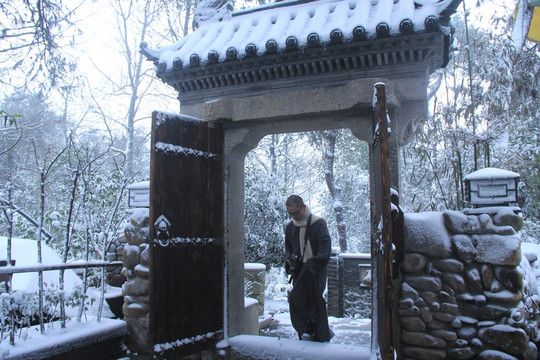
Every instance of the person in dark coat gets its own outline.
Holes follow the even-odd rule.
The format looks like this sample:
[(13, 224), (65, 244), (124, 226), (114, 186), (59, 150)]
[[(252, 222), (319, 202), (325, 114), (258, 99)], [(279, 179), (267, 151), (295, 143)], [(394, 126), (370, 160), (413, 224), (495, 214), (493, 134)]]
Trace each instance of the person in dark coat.
[(325, 301), (323, 295), (326, 286), (327, 266), (331, 252), (331, 241), (326, 222), (323, 218), (312, 214), (309, 208), (298, 195), (291, 195), (286, 202), (286, 209), (292, 219), (288, 224), (285, 231), (286, 262), (285, 267), (293, 282), (293, 287), (289, 295), (289, 302), (291, 321), (293, 326), (298, 333), (300, 339), (310, 339), (322, 342), (328, 342), (334, 336), (329, 327)]

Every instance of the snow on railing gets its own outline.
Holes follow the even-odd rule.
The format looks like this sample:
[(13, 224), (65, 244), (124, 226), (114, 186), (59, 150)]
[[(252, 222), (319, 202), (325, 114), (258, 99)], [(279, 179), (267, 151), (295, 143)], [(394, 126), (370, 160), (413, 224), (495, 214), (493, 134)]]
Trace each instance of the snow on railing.
[[(48, 316), (53, 320), (55, 314), (45, 314), (41, 304), (36, 315), (32, 310), (31, 300), (32, 294), (24, 292), (13, 291), (11, 288), (11, 279), (13, 274), (28, 273), (42, 273), (46, 271), (62, 271), (70, 269), (78, 269), (101, 268), (123, 266), (123, 262), (119, 261), (110, 262), (104, 261), (79, 261), (72, 263), (46, 264), (39, 264), (27, 266), (11, 266), (11, 265), (0, 267), (0, 277), (6, 278), (7, 277), (8, 281), (0, 281), (0, 340), (4, 339), (4, 334), (6, 330), (9, 332), (9, 341), (12, 346), (15, 342), (15, 332), (25, 327), (29, 328), (34, 317), (39, 317)], [(81, 313), (85, 305), (84, 301), (87, 296), (87, 287), (83, 287), (82, 293), (74, 293), (76, 297), (80, 297), (79, 302), (75, 304), (81, 307), (79, 313)], [(60, 320), (63, 328), (65, 326), (66, 314), (65, 310), (60, 312)], [(64, 301), (52, 304), (54, 308), (57, 305), (65, 307)], [(40, 293), (44, 293), (44, 289), (43, 284), (39, 283)], [(102, 315), (98, 313), (97, 320), (100, 321)], [(56, 298), (52, 295), (50, 301), (54, 302)], [(100, 301), (104, 301), (104, 297), (100, 296)], [(29, 319), (20, 319), (25, 317), (29, 317)], [(63, 299), (65, 294), (60, 294)], [(5, 283), (5, 289), (1, 288)]]

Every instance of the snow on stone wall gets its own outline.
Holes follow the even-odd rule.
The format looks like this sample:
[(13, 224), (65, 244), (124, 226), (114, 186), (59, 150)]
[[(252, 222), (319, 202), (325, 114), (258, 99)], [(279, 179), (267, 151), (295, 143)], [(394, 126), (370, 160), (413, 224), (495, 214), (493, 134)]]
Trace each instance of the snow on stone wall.
[(398, 309), (401, 328), (401, 351), (404, 358), (427, 359), (517, 359), (530, 360), (537, 359), (540, 340), (539, 330), (538, 285), (536, 276), (531, 269), (540, 267), (533, 251), (527, 251), (528, 257), (522, 255), (519, 231), (523, 222), (521, 215), (504, 208), (470, 209), (462, 212), (448, 211), (441, 213), (405, 214), (405, 257), (401, 267), (402, 283)]
[(124, 320), (127, 322), (129, 333), (127, 340), (127, 344), (131, 352), (137, 352), (143, 354), (147, 354), (150, 349), (149, 326), (149, 290), (148, 286), (149, 272), (149, 247), (148, 243), (149, 219), (149, 208), (139, 208), (134, 210), (129, 222), (124, 232), (127, 243), (124, 247), (124, 255), (123, 253), (124, 267), (121, 273), (128, 279), (123, 285), (124, 304), (123, 306)]

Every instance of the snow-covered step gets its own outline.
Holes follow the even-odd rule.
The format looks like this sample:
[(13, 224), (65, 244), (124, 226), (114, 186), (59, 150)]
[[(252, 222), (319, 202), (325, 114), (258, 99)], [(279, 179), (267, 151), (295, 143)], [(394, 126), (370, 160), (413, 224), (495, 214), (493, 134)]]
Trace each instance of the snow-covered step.
[[(239, 335), (228, 339), (229, 348), (232, 353), (234, 359), (286, 360), (292, 359), (321, 360), (335, 359), (346, 360), (367, 360), (371, 359), (371, 353), (369, 348), (350, 345), (337, 344), (295, 340), (272, 337), (249, 335)], [(225, 341), (218, 344), (226, 347)]]

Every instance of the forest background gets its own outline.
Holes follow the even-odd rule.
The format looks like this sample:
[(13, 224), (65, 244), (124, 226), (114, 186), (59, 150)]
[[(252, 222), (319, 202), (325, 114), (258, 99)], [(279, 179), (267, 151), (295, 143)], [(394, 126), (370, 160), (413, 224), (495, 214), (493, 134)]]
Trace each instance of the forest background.
[[(23, 0), (1, 0), (0, 5), (2, 31), (0, 35), (0, 112), (0, 235), (34, 239), (41, 238), (60, 253), (65, 261), (86, 258), (103, 259), (114, 238), (121, 236), (128, 215), (127, 185), (149, 179), (150, 116), (153, 110), (182, 112), (174, 91), (157, 80), (153, 65), (139, 54), (139, 44), (144, 41), (154, 48), (173, 43), (190, 32), (196, 0), (44, 0), (35, 3)], [(400, 203), (405, 212), (456, 210), (466, 207), (463, 177), (475, 170), (490, 166), (520, 173), (519, 202), (525, 220), (522, 241), (538, 243), (540, 230), (540, 108), (539, 104), (540, 52), (538, 44), (527, 42), (516, 47), (511, 37), (515, 2), (510, 0), (474, 1), (466, 0), (453, 18), (455, 26), (454, 50), (449, 65), (433, 73), (429, 85), (430, 116), (423, 129), (400, 153), (401, 176)], [(272, 135), (265, 138), (246, 158), (245, 202), (246, 262), (261, 262), (269, 266), (281, 266), (283, 259), (283, 230), (288, 218), (283, 205), (287, 195), (299, 193), (313, 209), (327, 218), (334, 245), (344, 252), (370, 252), (369, 146), (344, 129), (323, 132)], [(236, 10), (265, 3), (231, 1)]]

